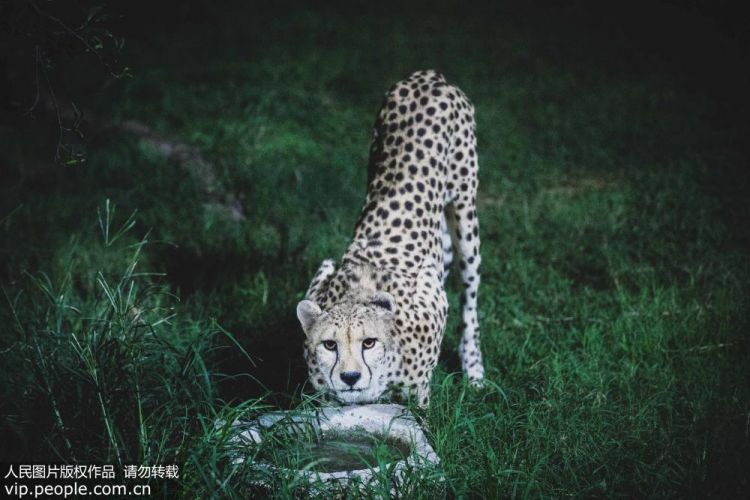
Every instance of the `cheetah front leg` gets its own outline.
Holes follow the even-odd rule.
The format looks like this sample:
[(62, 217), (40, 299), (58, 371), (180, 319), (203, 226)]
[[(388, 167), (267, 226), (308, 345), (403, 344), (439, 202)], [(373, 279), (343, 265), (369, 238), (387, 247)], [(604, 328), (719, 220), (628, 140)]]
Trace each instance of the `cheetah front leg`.
[(326, 259), (321, 264), (313, 278), (309, 287), (305, 295), (305, 299), (309, 299), (315, 301), (316, 296), (321, 287), (335, 272), (335, 262), (331, 259)]
[(479, 270), (481, 261), (480, 248), (479, 227), (476, 209), (476, 192), (463, 193), (455, 203), (450, 225), (454, 225), (455, 236), (460, 257), (459, 264), (463, 286), (463, 292), (461, 297), (462, 311), (462, 336), (459, 352), (463, 370), (473, 385), (480, 386), (484, 378), (484, 369), (480, 344), (479, 326), (477, 312), (477, 297), (480, 280), (480, 274)]
[(422, 409), (426, 409), (429, 405), (430, 397), (430, 390), (429, 381), (422, 383), (416, 388), (416, 402), (418, 407)]

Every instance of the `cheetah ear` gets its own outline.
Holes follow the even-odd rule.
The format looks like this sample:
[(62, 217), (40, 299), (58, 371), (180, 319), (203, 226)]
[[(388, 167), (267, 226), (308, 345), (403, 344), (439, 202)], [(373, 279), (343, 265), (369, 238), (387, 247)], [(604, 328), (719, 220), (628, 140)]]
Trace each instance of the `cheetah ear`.
[(310, 300), (303, 300), (297, 304), (296, 313), (304, 332), (308, 334), (311, 328), (314, 323), (322, 313), (322, 312), (319, 306)]
[(377, 291), (370, 300), (369, 304), (389, 312), (390, 313), (395, 313), (396, 305), (394, 297), (390, 293), (382, 291)]

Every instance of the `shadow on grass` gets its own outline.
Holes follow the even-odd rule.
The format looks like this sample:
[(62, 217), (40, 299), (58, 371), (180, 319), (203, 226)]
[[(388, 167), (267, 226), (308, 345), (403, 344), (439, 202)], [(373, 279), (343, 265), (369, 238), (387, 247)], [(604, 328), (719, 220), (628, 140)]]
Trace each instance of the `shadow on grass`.
[(165, 267), (166, 277), (180, 292), (182, 299), (186, 298), (197, 292), (217, 289), (237, 282), (239, 278), (256, 273), (260, 267), (258, 260), (237, 248), (214, 248), (197, 250), (193, 248), (178, 246), (165, 246), (159, 258)]
[(264, 397), (267, 403), (283, 408), (291, 407), (307, 379), (307, 368), (302, 353), (302, 335), (296, 317), (289, 315), (257, 326), (253, 332), (237, 332), (238, 338), (244, 339), (243, 346), (250, 356), (251, 361), (236, 349), (227, 348), (216, 362), (216, 370), (223, 374), (218, 386), (219, 395), (228, 402), (237, 403), (253, 398)]

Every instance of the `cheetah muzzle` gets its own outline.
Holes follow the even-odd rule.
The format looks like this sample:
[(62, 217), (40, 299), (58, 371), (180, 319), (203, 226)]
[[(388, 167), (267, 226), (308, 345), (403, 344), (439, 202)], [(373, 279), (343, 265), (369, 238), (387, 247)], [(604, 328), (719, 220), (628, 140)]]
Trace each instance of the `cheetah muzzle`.
[(387, 399), (407, 399), (415, 397), (420, 406), (428, 405), (430, 378), (438, 359), (448, 311), (444, 285), (455, 250), (458, 255), (463, 285), (460, 355), (463, 369), (471, 382), (480, 384), (484, 376), (477, 317), (477, 293), (479, 284), (480, 244), (476, 202), (478, 179), (474, 108), (464, 93), (435, 71), (419, 71), (390, 88), (374, 125), (368, 168), (368, 191), (352, 240), (338, 267), (331, 259), (322, 262), (296, 312), (305, 334), (304, 353), (312, 386), (343, 403), (366, 403)]

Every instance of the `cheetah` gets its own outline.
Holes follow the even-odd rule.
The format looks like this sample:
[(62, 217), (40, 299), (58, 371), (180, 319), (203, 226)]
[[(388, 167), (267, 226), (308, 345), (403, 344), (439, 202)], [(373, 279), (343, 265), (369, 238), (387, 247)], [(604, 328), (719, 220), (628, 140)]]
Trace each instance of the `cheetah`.
[(431, 70), (415, 72), (389, 89), (376, 120), (369, 153), (367, 194), (352, 239), (338, 267), (332, 259), (325, 260), (320, 266), (296, 312), (305, 335), (304, 354), (312, 386), (346, 405), (394, 399), (414, 399), (422, 408), (429, 404), (429, 383), (438, 359), (449, 307), (444, 286), (456, 248), (463, 285), (460, 357), (464, 373), (473, 384), (480, 385), (484, 377), (477, 314), (477, 294), (480, 281), (480, 240), (476, 205), (478, 166), (473, 105), (461, 90), (447, 82), (441, 74)]

